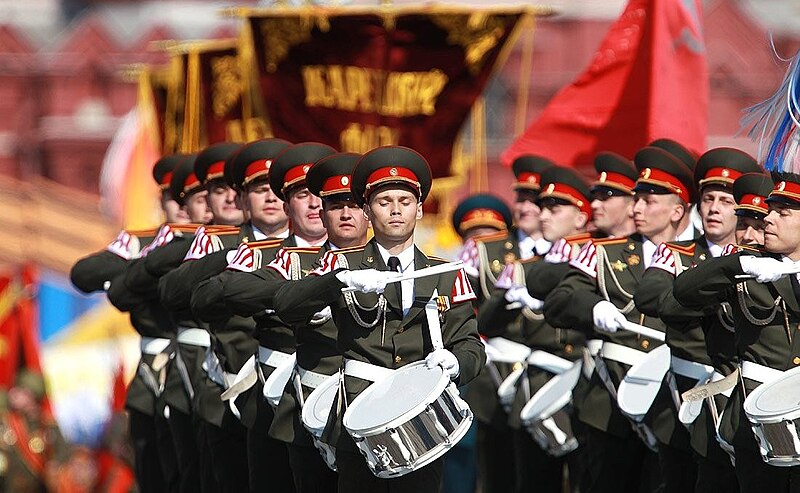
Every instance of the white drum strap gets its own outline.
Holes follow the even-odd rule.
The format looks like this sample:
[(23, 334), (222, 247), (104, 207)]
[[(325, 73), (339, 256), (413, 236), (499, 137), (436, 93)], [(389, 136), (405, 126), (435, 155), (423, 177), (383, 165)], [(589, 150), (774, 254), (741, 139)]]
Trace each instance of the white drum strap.
[(276, 368), (287, 359), (291, 357), (291, 354), (286, 353), (268, 348), (263, 346), (259, 346), (258, 355), (258, 361), (264, 365)]
[(177, 343), (180, 343), (209, 348), (211, 345), (211, 340), (209, 332), (203, 329), (188, 327), (178, 327)]
[(372, 382), (378, 381), (392, 374), (394, 370), (387, 368), (351, 359), (345, 359), (344, 364), (344, 375), (353, 377)]
[(243, 392), (253, 387), (258, 379), (258, 376), (256, 370), (256, 356), (252, 354), (235, 376), (229, 388), (226, 389), (221, 395), (221, 399), (224, 401), (234, 399)]
[(166, 338), (162, 338), (142, 337), (140, 343), (140, 349), (143, 354), (152, 355), (157, 355), (165, 351), (169, 347), (171, 340)]
[(330, 376), (324, 374), (304, 369), (297, 364), (296, 370), (300, 378), (300, 383), (304, 386), (315, 389), (325, 381)]
[(591, 339), (586, 341), (586, 346), (583, 351), (583, 362), (582, 371), (586, 379), (590, 379), (595, 370), (595, 363), (594, 359), (597, 355), (602, 347), (603, 341), (599, 339)]
[(444, 348), (442, 337), (437, 300), (438, 296), (438, 290), (434, 289), (432, 296), (425, 306), (425, 310), (433, 351)]
[(625, 346), (618, 344), (604, 341), (598, 356), (631, 366), (635, 365), (645, 357), (647, 353)]
[(760, 383), (767, 383), (780, 377), (785, 372), (749, 361), (745, 361), (741, 363), (742, 376), (751, 380), (754, 380)]
[(673, 356), (671, 358), (671, 369), (675, 374), (696, 380), (708, 380), (714, 372), (714, 370), (711, 366)]
[(572, 367), (574, 363), (566, 359), (541, 350), (533, 350), (526, 360), (528, 364), (547, 371), (554, 374), (560, 374)]

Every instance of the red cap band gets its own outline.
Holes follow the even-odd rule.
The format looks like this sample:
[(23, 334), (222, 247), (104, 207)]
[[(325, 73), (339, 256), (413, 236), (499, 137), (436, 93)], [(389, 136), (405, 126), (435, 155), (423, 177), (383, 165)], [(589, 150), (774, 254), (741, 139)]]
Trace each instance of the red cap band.
[(646, 168), (641, 171), (638, 182), (657, 185), (668, 189), (673, 193), (679, 196), (685, 202), (690, 203), (690, 196), (689, 191), (678, 178), (662, 170), (655, 168)]
[(756, 209), (765, 213), (768, 211), (768, 205), (765, 200), (765, 197), (755, 194), (744, 194), (741, 198), (735, 209), (741, 208)]
[(273, 160), (267, 159), (260, 159), (251, 163), (246, 167), (244, 177), (244, 183), (246, 184), (256, 178), (261, 176), (268, 175)]
[(186, 177), (182, 191), (183, 194), (187, 193), (191, 190), (199, 186), (200, 182), (193, 172)]
[(486, 208), (479, 208), (467, 212), (462, 218), (459, 224), (459, 231), (462, 233), (474, 227), (487, 226), (493, 227), (499, 230), (507, 230), (507, 225), (502, 214), (492, 209)]
[(409, 168), (399, 167), (387, 167), (379, 168), (368, 176), (365, 189), (365, 198), (370, 192), (371, 188), (382, 183), (389, 182), (404, 182), (413, 186), (419, 196), (421, 192), (419, 179)]
[(224, 171), (225, 163), (224, 161), (219, 161), (212, 164), (208, 167), (205, 181), (206, 183), (211, 180), (220, 177), (224, 175)]
[(549, 197), (558, 198), (566, 200), (577, 207), (591, 218), (591, 210), (590, 201), (580, 193), (577, 189), (562, 183), (549, 183), (539, 196), (539, 200)]
[(707, 183), (718, 182), (718, 183), (731, 184), (744, 173), (734, 169), (722, 167), (718, 167), (716, 168), (712, 168), (707, 171), (703, 179), (699, 180), (699, 185), (702, 186)]
[(169, 188), (170, 184), (172, 178), (174, 173), (172, 171), (168, 171), (163, 175), (159, 184), (161, 189), (165, 189)]
[(775, 187), (771, 193), (770, 192), (770, 197), (774, 196), (778, 196), (787, 198), (795, 201), (800, 202), (800, 183), (797, 183), (789, 181), (782, 181), (777, 183)]
[(351, 191), (350, 187), (351, 177), (350, 175), (337, 175), (327, 178), (325, 181), (320, 192), (320, 196), (323, 197), (335, 194), (346, 193), (350, 193)]
[(526, 188), (538, 190), (541, 188), (540, 180), (541, 174), (532, 172), (524, 171), (519, 174), (515, 188)]
[(305, 180), (306, 174), (312, 165), (314, 163), (306, 163), (290, 168), (284, 175), (282, 190), (283, 191), (287, 190), (289, 187)]
[(635, 181), (627, 176), (622, 174), (603, 171), (593, 185), (597, 186), (598, 185), (620, 189), (630, 193), (635, 185)]

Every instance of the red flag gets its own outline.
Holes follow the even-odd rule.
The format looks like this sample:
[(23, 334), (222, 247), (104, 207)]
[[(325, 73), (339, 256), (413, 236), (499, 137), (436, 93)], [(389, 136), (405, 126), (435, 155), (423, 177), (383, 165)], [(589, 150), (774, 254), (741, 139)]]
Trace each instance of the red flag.
[(112, 390), (111, 409), (112, 413), (120, 413), (124, 412), (127, 393), (127, 385), (125, 380), (124, 365), (122, 361), (120, 361), (114, 375)]
[(701, 29), (701, 0), (630, 0), (624, 12), (612, 26), (585, 71), (572, 83), (559, 91), (544, 109), (540, 117), (529, 126), (501, 156), (507, 166), (518, 156), (524, 154), (539, 154), (565, 165), (590, 167), (596, 152), (611, 151), (630, 157), (641, 147), (658, 138), (672, 138), (698, 153), (704, 151), (707, 128), (708, 80), (704, 42)]

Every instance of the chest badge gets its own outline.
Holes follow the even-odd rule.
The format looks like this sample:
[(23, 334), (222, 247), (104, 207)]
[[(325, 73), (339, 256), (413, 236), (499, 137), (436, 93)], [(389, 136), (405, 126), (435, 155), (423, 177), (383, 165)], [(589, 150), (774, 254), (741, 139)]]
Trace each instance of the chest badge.
[(620, 260), (616, 260), (615, 262), (611, 264), (612, 269), (619, 272), (622, 272), (628, 266)]
[(627, 261), (628, 265), (633, 266), (639, 265), (641, 260), (639, 255), (635, 254), (633, 254), (628, 257)]

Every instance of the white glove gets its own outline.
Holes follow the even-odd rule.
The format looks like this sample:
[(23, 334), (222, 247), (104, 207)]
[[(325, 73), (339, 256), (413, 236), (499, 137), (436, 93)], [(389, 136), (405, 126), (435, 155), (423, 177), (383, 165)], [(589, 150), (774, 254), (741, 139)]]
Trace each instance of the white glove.
[[(543, 301), (532, 297), (525, 286), (515, 285), (507, 290), (504, 296), (505, 300), (512, 304), (518, 303), (534, 311), (540, 311), (543, 306)], [(507, 309), (513, 309), (513, 305), (511, 308), (507, 307)]]
[(362, 270), (343, 270), (336, 274), (337, 279), (351, 288), (366, 293), (382, 293), (387, 285), (387, 273), (382, 271), (378, 271), (374, 269), (364, 269)]
[(453, 353), (446, 349), (438, 349), (428, 354), (425, 360), (426, 365), (429, 369), (438, 366), (442, 367), (445, 373), (448, 374), (451, 380), (455, 380), (458, 376), (460, 372), (458, 360)]
[(614, 304), (609, 301), (603, 300), (594, 305), (592, 313), (594, 326), (602, 331), (613, 333), (623, 326), (623, 325), (627, 320), (625, 316), (618, 310)]
[(739, 257), (740, 264), (744, 273), (753, 275), (757, 282), (762, 283), (772, 282), (795, 271), (798, 267), (795, 262), (789, 261), (782, 261), (768, 257), (757, 257), (749, 255)]

